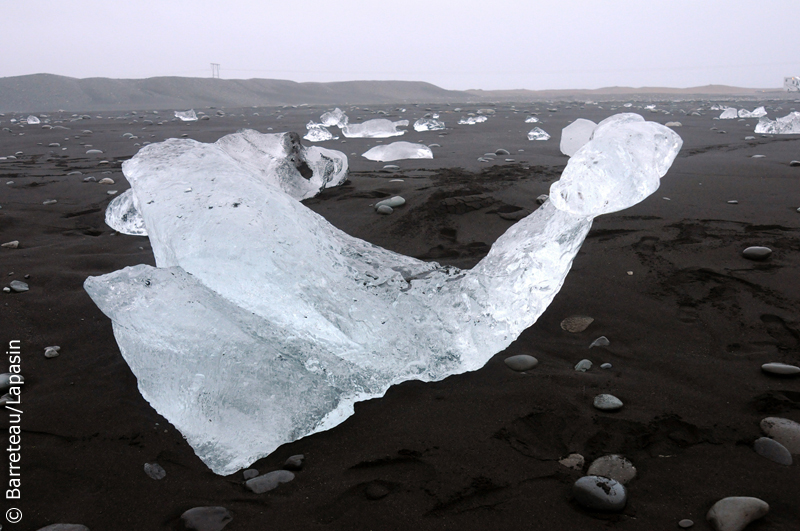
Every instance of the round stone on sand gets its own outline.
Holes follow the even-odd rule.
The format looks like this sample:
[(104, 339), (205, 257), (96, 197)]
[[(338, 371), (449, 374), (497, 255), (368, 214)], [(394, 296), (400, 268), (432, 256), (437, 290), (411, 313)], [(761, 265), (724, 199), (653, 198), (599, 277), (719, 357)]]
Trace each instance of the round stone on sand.
[(36, 531), (90, 531), (88, 527), (80, 524), (74, 524), (58, 523), (56, 524), (52, 524), (42, 528), (41, 528)]
[(584, 457), (580, 454), (576, 453), (573, 453), (558, 461), (561, 465), (571, 469), (578, 470), (582, 470), (584, 465), (585, 461)]
[(791, 454), (800, 454), (800, 424), (794, 421), (788, 419), (775, 417), (769, 417), (761, 420), (760, 427), (764, 433), (784, 446)]
[(742, 256), (748, 259), (756, 261), (761, 261), (765, 260), (771, 256), (772, 250), (767, 247), (759, 246), (752, 246), (747, 248), (742, 252)]
[(384, 485), (378, 482), (373, 481), (368, 484), (365, 489), (365, 493), (366, 497), (370, 500), (378, 500), (383, 498), (390, 493), (389, 489)]
[(285, 470), (277, 470), (248, 480), (245, 484), (248, 489), (257, 494), (259, 494), (270, 491), (278, 487), (280, 484), (290, 482), (296, 477), (292, 472)]
[(522, 372), (533, 368), (538, 364), (538, 360), (533, 356), (521, 354), (509, 357), (504, 360), (504, 362), (511, 370)]
[(387, 215), (391, 214), (393, 212), (393, 208), (387, 205), (381, 205), (376, 208), (377, 213)]
[(375, 205), (376, 209), (377, 209), (384, 205), (392, 208), (396, 208), (405, 204), (405, 199), (400, 196), (396, 196), (380, 201)]
[(600, 336), (591, 343), (589, 348), (598, 347), (602, 347), (609, 346), (610, 342), (606, 336)]
[(587, 471), (587, 475), (592, 475), (606, 477), (615, 480), (624, 485), (636, 477), (637, 471), (630, 461), (623, 456), (614, 454), (601, 457), (592, 462)]
[(302, 469), (303, 467), (305, 457), (304, 454), (298, 454), (289, 457), (285, 462), (283, 466), (284, 470), (293, 470), (298, 471)]
[(615, 411), (620, 409), (624, 406), (621, 400), (614, 396), (609, 394), (601, 394), (596, 396), (593, 402), (594, 407), (600, 410), (607, 411)]
[(54, 358), (59, 356), (60, 352), (59, 352), (61, 347), (59, 346), (49, 346), (45, 348), (44, 355), (47, 358)]
[(772, 439), (765, 437), (761, 437), (754, 442), (754, 449), (756, 453), (772, 461), (782, 465), (790, 466), (793, 461), (791, 453), (780, 443)]
[(678, 526), (685, 529), (685, 528), (689, 528), (693, 526), (694, 524), (693, 520), (687, 519), (683, 519), (678, 522)]
[(18, 239), (13, 241), (8, 242), (1, 244), (0, 243), (0, 247), (6, 248), (15, 249), (19, 247), (19, 243)]
[(605, 511), (621, 511), (625, 507), (627, 499), (627, 495), (625, 487), (620, 483), (613, 479), (597, 476), (588, 475), (581, 478), (574, 483), (572, 491), (573, 496), (580, 505), (590, 510)]
[(159, 480), (163, 479), (166, 475), (166, 471), (157, 463), (146, 463), (144, 466), (144, 470), (147, 475), (151, 478), (155, 480)]
[(575, 365), (574, 370), (580, 372), (585, 372), (591, 369), (593, 365), (591, 361), (587, 359), (584, 359), (580, 361)]
[(774, 362), (772, 363), (767, 363), (762, 365), (762, 371), (771, 374), (786, 376), (791, 376), (795, 375), (800, 374), (800, 367), (792, 365)]
[(223, 507), (196, 507), (186, 511), (180, 516), (187, 530), (204, 531), (220, 531), (233, 519), (229, 511)]
[(604, 363), (600, 365), (600, 368), (603, 369), (607, 370), (612, 368), (613, 367), (611, 363)]
[(14, 280), (10, 282), (9, 286), (12, 291), (19, 293), (28, 291), (29, 287), (27, 283), (18, 280)]
[(762, 500), (752, 497), (727, 497), (716, 502), (709, 511), (706, 516), (716, 531), (743, 531), (747, 525), (753, 521), (763, 517), (769, 512), (769, 505)]
[(99, 183), (97, 184), (114, 184), (115, 182), (113, 179), (109, 178), (106, 177), (97, 182)]
[(796, 160), (792, 160), (789, 164), (789, 166), (794, 167), (800, 167), (800, 161)]
[(587, 329), (590, 324), (595, 320), (592, 317), (576, 315), (577, 316), (572, 316), (565, 319), (561, 322), (561, 328), (566, 331), (573, 333), (577, 333), (582, 332)]
[(243, 476), (245, 481), (253, 478), (258, 476), (259, 474), (258, 470), (250, 468), (243, 471)]

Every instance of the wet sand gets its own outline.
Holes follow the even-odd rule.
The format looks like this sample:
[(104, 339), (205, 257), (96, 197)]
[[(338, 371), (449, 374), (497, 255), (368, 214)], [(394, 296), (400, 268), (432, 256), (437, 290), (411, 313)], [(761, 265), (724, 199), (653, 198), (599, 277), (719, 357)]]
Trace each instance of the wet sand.
[[(22, 523), (3, 528), (35, 530), (55, 522), (82, 523), (92, 530), (181, 529), (180, 514), (195, 506), (225, 506), (235, 518), (225, 529), (676, 529), (679, 519), (694, 519), (696, 529), (708, 529), (704, 515), (715, 501), (726, 496), (755, 496), (771, 504), (770, 514), (747, 529), (793, 530), (800, 519), (798, 462), (784, 467), (754, 453), (761, 418), (775, 415), (800, 422), (800, 379), (767, 377), (759, 368), (765, 362), (800, 363), (800, 170), (788, 162), (800, 159), (800, 134), (766, 138), (752, 133), (757, 120), (715, 120), (705, 101), (656, 104), (668, 114), (610, 104), (498, 104), (487, 123), (457, 126), (458, 117), (488, 105), (410, 105), (344, 109), (353, 122), (377, 117), (415, 120), (427, 112), (439, 112), (448, 129), (387, 139), (436, 143), (433, 160), (397, 161), (398, 171), (360, 157), (377, 139), (339, 139), (318, 144), (349, 155), (350, 180), (305, 203), (347, 233), (402, 253), (468, 268), (478, 261), (512, 223), (498, 214), (533, 208), (568, 162), (558, 149), (561, 129), (576, 117), (598, 120), (627, 109), (657, 122), (680, 121), (684, 147), (656, 193), (633, 208), (597, 219), (559, 295), (538, 322), (482, 369), (434, 383), (408, 382), (390, 389), (384, 398), (356, 405), (356, 414), (334, 429), (285, 445), (253, 466), (263, 473), (280, 468), (288, 456), (304, 453), (307, 461), (295, 480), (263, 495), (244, 489), (241, 473), (222, 478), (207, 470), (180, 434), (141, 397), (114, 340), (111, 324), (81, 288), (86, 277), (154, 261), (148, 239), (117, 234), (102, 221), (110, 190), (128, 189), (119, 165), (139, 149), (133, 144), (184, 135), (207, 143), (241, 128), (305, 133), (305, 124), (327, 110), (323, 107), (225, 109), (226, 115), (192, 123), (173, 122), (171, 110), (155, 114), (92, 112), (90, 119), (71, 121), (71, 113), (48, 113), (54, 129), (10, 124), (11, 113), (1, 118), (0, 157), (23, 151), (15, 160), (0, 161), (0, 243), (19, 240), (19, 249), (0, 248), (0, 271), (5, 281), (23, 280), (31, 286), (28, 292), (2, 294), (0, 342), (21, 341), (24, 382), (22, 398)], [(585, 473), (563, 467), (557, 460), (575, 451), (590, 461), (608, 453), (624, 454), (639, 472), (629, 486), (629, 503), (621, 513), (605, 514), (582, 510), (570, 496), (571, 484)], [(540, 364), (524, 374), (509, 370), (502, 359), (515, 354), (533, 354)], [(598, 393), (612, 393), (626, 404), (618, 413), (604, 413), (591, 407)], [(596, 319), (585, 332), (573, 334), (560, 329), (560, 321), (575, 313)], [(378, 216), (370, 205), (395, 194), (408, 200), (390, 216)], [(765, 262), (746, 261), (740, 253), (751, 244), (770, 247), (775, 253)], [(155, 482), (142, 469), (149, 462), (161, 463), (168, 476)], [(538, 125), (553, 137), (547, 141), (527, 141), (526, 132)], [(368, 499), (365, 489), (379, 483), (389, 492), (379, 500)], [(770, 118), (787, 115), (794, 102), (775, 103)], [(575, 372), (572, 366), (585, 357), (596, 364), (588, 373)], [(501, 148), (510, 152), (486, 164), (476, 159)], [(61, 345), (61, 356), (46, 360), (44, 347)], [(82, 181), (88, 176), (114, 179), (113, 186)], [(587, 348), (601, 334), (610, 340), (609, 347)], [(541, 124), (523, 123), (530, 112), (538, 112)], [(701, 117), (685, 113), (703, 107)], [(3, 433), (9, 418), (0, 417)]]

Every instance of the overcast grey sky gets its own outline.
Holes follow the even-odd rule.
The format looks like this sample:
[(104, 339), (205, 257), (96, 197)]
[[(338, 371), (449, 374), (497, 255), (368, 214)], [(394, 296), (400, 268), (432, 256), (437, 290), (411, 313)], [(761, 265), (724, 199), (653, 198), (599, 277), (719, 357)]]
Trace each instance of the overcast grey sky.
[(2, 0), (0, 77), (44, 73), (79, 77), (141, 78), (159, 76), (211, 77), (210, 62), (220, 63), (222, 78), (268, 78), (301, 81), (334, 81), (364, 79), (422, 80), (450, 89), (537, 89), (662, 86), (683, 87), (716, 84), (761, 88), (781, 87), (783, 76), (800, 75), (800, 0), (563, 0), (559, 1), (397, 0), (365, 1), (345, 0), (127, 0)]

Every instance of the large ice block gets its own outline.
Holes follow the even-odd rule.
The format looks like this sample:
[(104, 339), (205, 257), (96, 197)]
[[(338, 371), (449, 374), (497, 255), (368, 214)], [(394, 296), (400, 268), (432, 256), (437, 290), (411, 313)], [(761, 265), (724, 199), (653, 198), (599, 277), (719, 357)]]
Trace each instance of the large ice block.
[(376, 146), (361, 155), (370, 160), (375, 161), (386, 162), (407, 159), (432, 159), (433, 155), (432, 151), (427, 145), (407, 142), (394, 142), (390, 144)]
[(408, 126), (409, 122), (408, 120), (391, 121), (387, 119), (373, 119), (359, 124), (348, 124), (341, 127), (342, 134), (346, 137), (351, 138), (384, 138), (403, 135), (406, 131), (397, 128)]
[(766, 111), (764, 106), (760, 106), (752, 111), (748, 111), (743, 108), (738, 111), (738, 118), (759, 118), (767, 115), (767, 111)]
[(229, 474), (274, 451), (279, 445), (336, 425), (353, 413), (355, 401), (382, 396), (391, 385), (412, 379), (432, 381), (479, 368), (537, 320), (559, 290), (595, 216), (636, 204), (655, 188), (682, 145), (679, 136), (661, 124), (612, 120), (570, 158), (561, 181), (551, 186), (550, 201), (512, 227), (496, 241), (485, 258), (469, 271), (403, 256), (345, 234), (281, 189), (254, 161), (263, 159), (263, 148), (241, 136), (220, 145), (175, 139), (147, 146), (123, 165), (149, 235), (157, 267), (141, 265), (85, 280), (85, 289), (111, 321), (120, 350), (136, 377), (141, 394), (184, 435), (197, 454), (216, 473)]
[(755, 128), (755, 133), (768, 134), (800, 134), (800, 112), (794, 111), (785, 117), (780, 117), (773, 121), (765, 117), (760, 118), (759, 122)]

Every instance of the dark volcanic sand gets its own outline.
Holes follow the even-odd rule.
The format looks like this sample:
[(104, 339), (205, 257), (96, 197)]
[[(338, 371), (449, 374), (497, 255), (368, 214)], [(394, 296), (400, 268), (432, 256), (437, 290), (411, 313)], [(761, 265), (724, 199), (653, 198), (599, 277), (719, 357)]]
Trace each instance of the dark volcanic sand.
[[(651, 113), (633, 106), (650, 121), (682, 121), (683, 149), (656, 194), (631, 209), (597, 219), (559, 295), (538, 322), (482, 369), (434, 383), (409, 382), (390, 389), (384, 398), (356, 405), (356, 414), (337, 428), (288, 444), (253, 465), (262, 473), (279, 468), (289, 455), (304, 453), (307, 465), (292, 482), (260, 496), (243, 489), (241, 473), (222, 478), (210, 472), (174, 428), (144, 401), (113, 337), (111, 324), (81, 288), (86, 277), (153, 260), (148, 238), (116, 234), (102, 222), (110, 191), (128, 189), (119, 165), (138, 150), (133, 144), (182, 135), (207, 142), (243, 127), (305, 133), (305, 122), (318, 119), (324, 108), (226, 109), (227, 116), (189, 124), (144, 125), (143, 120), (160, 118), (142, 113), (115, 121), (122, 113), (71, 122), (69, 113), (50, 115), (69, 131), (9, 124), (10, 114), (0, 118), (0, 146), (0, 157), (24, 151), (16, 161), (0, 161), (0, 243), (19, 239), (20, 249), (0, 249), (2, 285), (30, 274), (28, 293), (0, 294), (1, 341), (22, 340), (24, 384), (22, 399), (22, 502), (2, 506), (22, 509), (23, 522), (2, 529), (34, 530), (55, 522), (83, 523), (93, 531), (182, 529), (179, 517), (189, 507), (226, 506), (235, 517), (225, 530), (352, 529), (626, 529), (647, 530), (676, 529), (679, 519), (693, 518), (696, 529), (708, 529), (704, 514), (716, 500), (728, 496), (755, 496), (771, 504), (770, 514), (747, 529), (796, 530), (800, 524), (800, 465), (782, 466), (758, 456), (752, 448), (762, 417), (780, 416), (800, 421), (800, 379), (770, 378), (759, 370), (764, 362), (800, 363), (800, 170), (787, 164), (800, 156), (800, 135), (745, 140), (758, 120), (712, 120), (720, 111), (686, 117), (701, 101), (658, 105), (674, 114)], [(497, 237), (512, 224), (496, 212), (533, 207), (568, 162), (558, 149), (561, 128), (577, 117), (598, 121), (617, 112), (608, 104), (550, 108), (552, 104), (502, 104), (487, 123), (458, 127), (456, 106), (432, 106), (449, 126), (445, 134), (412, 132), (392, 139), (441, 144), (431, 161), (398, 161), (401, 171), (389, 172), (359, 156), (377, 140), (353, 139), (321, 143), (350, 155), (351, 181), (306, 203), (345, 231), (400, 252), (469, 268)], [(606, 515), (581, 510), (570, 497), (571, 484), (582, 475), (556, 462), (573, 451), (591, 460), (607, 453), (624, 453), (638, 468), (638, 477), (629, 484), (629, 502), (622, 514)], [(354, 120), (381, 117), (416, 119), (427, 112), (424, 105), (399, 113), (393, 106), (345, 111)], [(409, 202), (390, 216), (377, 216), (369, 205), (390, 195), (402, 195)], [(618, 413), (601, 413), (591, 406), (594, 395), (607, 391), (626, 403)], [(596, 318), (587, 331), (573, 335), (560, 329), (560, 320), (576, 313)], [(541, 364), (527, 373), (511, 372), (502, 359), (524, 353), (537, 357)], [(740, 252), (750, 245), (768, 245), (775, 253), (765, 262), (747, 261)], [(143, 464), (158, 461), (168, 476), (157, 482), (144, 473)], [(546, 142), (529, 142), (524, 134), (537, 124), (553, 136)], [(486, 165), (476, 158), (500, 147), (512, 153)], [(378, 483), (390, 492), (380, 500), (367, 499), (366, 487)], [(592, 371), (577, 374), (572, 367), (584, 357), (596, 363)], [(89, 175), (114, 178), (114, 186), (82, 182)], [(775, 103), (770, 118), (787, 115), (792, 103)], [(61, 345), (61, 357), (47, 360), (42, 354), (48, 345)], [(609, 347), (587, 349), (600, 334), (611, 339)], [(543, 124), (522, 123), (531, 110), (538, 111)], [(106, 152), (88, 156), (80, 141)], [(5, 491), (8, 465), (0, 464)], [(59, 141), (66, 150), (46, 146)], [(141, 138), (124, 140), (125, 131)]]

